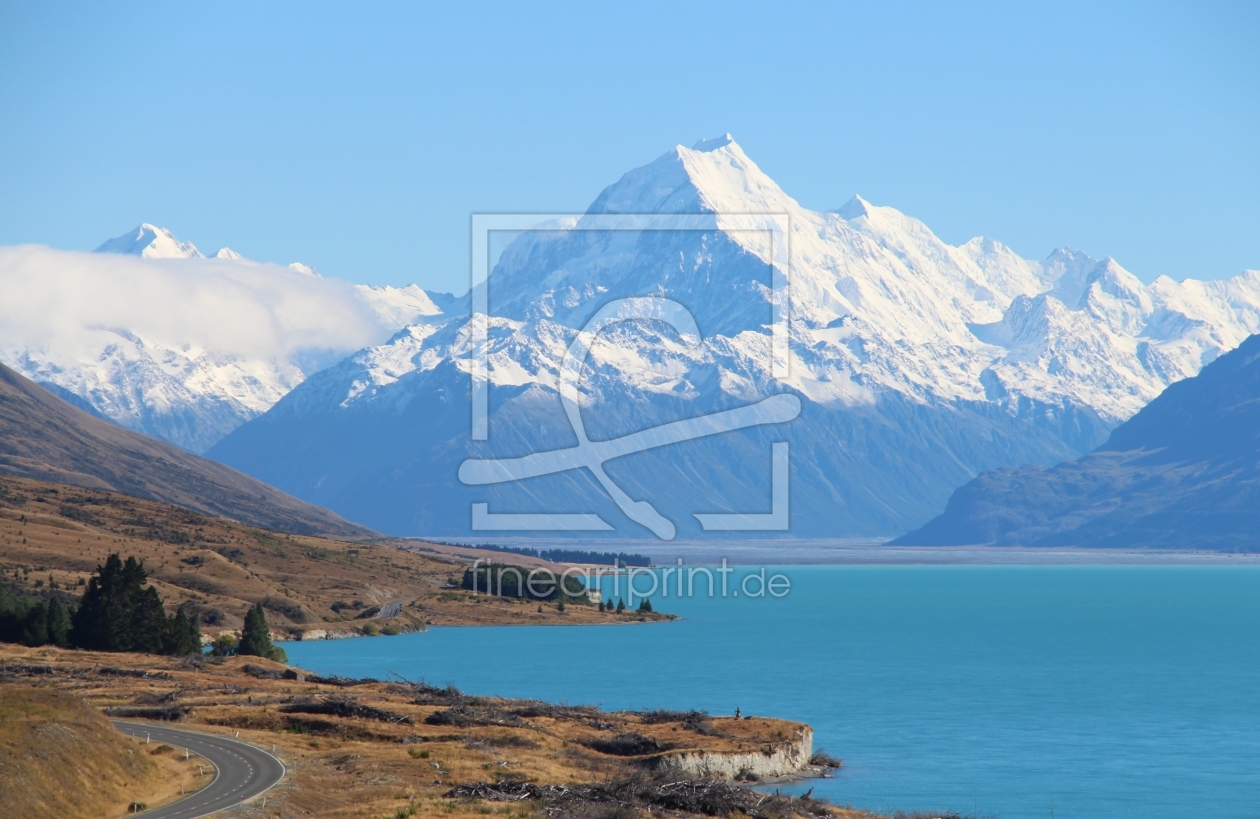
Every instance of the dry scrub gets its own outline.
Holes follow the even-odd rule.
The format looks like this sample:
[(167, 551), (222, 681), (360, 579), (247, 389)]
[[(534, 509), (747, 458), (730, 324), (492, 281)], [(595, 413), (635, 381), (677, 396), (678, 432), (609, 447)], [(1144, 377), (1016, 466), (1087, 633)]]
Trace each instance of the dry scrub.
[[(570, 604), (562, 611), (553, 603), (494, 597), (446, 587), (458, 583), (467, 564), (477, 557), (507, 559), (503, 554), (401, 540), (360, 543), (271, 532), (128, 495), (0, 476), (0, 581), (32, 592), (55, 581), (61, 589), (78, 592), (83, 581), (113, 552), (143, 558), (151, 580), (171, 611), (186, 602), (201, 612), (203, 633), (213, 635), (223, 630), (240, 630), (247, 608), (261, 602), (276, 637), (288, 639), (300, 635), (384, 633), (418, 629), (433, 625), (630, 623), (666, 619), (666, 615), (600, 613), (595, 606)], [(395, 600), (406, 601), (399, 615), (387, 621), (374, 618), (382, 604)], [(510, 556), (511, 562), (528, 567), (550, 565), (534, 558)]]
[(123, 816), (134, 801), (153, 807), (178, 799), (181, 786), (191, 792), (208, 780), (197, 775), (196, 760), (185, 761), (175, 748), (129, 739), (109, 725), (107, 719), (81, 699), (46, 684), (0, 683), (0, 812), (7, 816), (24, 817)]
[(33, 684), (72, 693), (103, 709), (168, 709), (175, 726), (233, 736), (277, 752), (291, 773), (268, 797), (267, 816), (385, 817), (490, 814), (504, 816), (638, 817), (707, 815), (784, 816), (867, 816), (810, 801), (767, 797), (735, 785), (663, 779), (651, 773), (663, 755), (686, 752), (770, 752), (799, 736), (805, 726), (776, 719), (715, 717), (696, 712), (607, 712), (594, 707), (472, 696), (452, 688), (401, 680), (373, 682), (327, 681), (265, 660), (233, 658), (218, 663), (159, 657), (0, 646), (0, 685), (6, 690)]

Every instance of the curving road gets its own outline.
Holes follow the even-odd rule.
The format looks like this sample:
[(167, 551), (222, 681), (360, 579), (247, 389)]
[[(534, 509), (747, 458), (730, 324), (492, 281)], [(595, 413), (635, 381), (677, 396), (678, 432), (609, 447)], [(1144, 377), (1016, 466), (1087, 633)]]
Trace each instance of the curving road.
[(388, 602), (381, 607), (375, 617), (375, 619), (386, 619), (398, 616), (401, 613), (403, 605), (415, 598), (406, 598)]
[(141, 737), (148, 735), (152, 741), (187, 749), (212, 763), (217, 771), (212, 783), (184, 799), (140, 814), (148, 819), (195, 819), (233, 806), (265, 792), (279, 782), (285, 774), (285, 767), (275, 756), (254, 746), (232, 739), (158, 725), (120, 721), (112, 721), (116, 728), (129, 735)]

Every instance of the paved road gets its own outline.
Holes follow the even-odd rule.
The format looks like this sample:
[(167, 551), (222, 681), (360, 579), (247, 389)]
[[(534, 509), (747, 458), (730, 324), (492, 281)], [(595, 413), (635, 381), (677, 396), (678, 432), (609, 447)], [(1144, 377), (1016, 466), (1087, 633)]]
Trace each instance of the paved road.
[(376, 615), (376, 619), (387, 619), (400, 615), (403, 605), (411, 599), (399, 599), (387, 603), (382, 606)]
[(147, 819), (195, 819), (235, 805), (264, 792), (279, 782), (285, 774), (284, 765), (272, 754), (242, 742), (218, 736), (150, 724), (114, 721), (115, 727), (127, 734), (143, 737), (147, 734), (153, 742), (185, 748), (211, 762), (217, 770), (213, 783), (182, 800), (139, 814)]

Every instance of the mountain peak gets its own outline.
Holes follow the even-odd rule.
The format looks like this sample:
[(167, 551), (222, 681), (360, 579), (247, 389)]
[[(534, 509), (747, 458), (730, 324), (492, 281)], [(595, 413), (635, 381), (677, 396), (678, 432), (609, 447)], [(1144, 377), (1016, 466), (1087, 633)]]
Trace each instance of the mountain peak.
[(215, 259), (234, 261), (239, 261), (244, 260), (243, 256), (229, 247), (223, 247), (216, 252), (214, 256)]
[(859, 195), (854, 195), (851, 199), (842, 206), (832, 211), (846, 220), (851, 220), (870, 215), (871, 204)]
[(748, 157), (730, 135), (702, 140), (690, 149), (679, 145), (650, 163), (627, 172), (619, 181), (607, 187), (587, 210), (591, 213), (682, 213), (715, 212), (719, 213), (778, 212), (797, 208), (796, 204)]
[(179, 241), (169, 230), (147, 223), (143, 223), (131, 231), (106, 241), (96, 248), (94, 252), (133, 255), (151, 259), (194, 258), (205, 258), (193, 243)]
[(722, 136), (709, 139), (701, 139), (692, 146), (692, 150), (708, 153), (714, 151), (736, 144), (732, 135), (728, 132)]

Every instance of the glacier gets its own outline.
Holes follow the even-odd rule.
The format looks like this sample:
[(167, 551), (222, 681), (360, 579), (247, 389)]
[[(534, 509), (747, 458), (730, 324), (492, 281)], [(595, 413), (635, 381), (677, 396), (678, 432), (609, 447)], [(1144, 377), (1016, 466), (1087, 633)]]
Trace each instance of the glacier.
[[(647, 537), (649, 532), (626, 519), (590, 475), (577, 471), (489, 487), (462, 486), (455, 476), (463, 459), (517, 456), (576, 443), (555, 391), (564, 354), (577, 331), (601, 306), (617, 298), (660, 296), (680, 302), (694, 315), (704, 339), (696, 346), (654, 323), (620, 324), (601, 335), (590, 349), (580, 400), (592, 440), (616, 437), (666, 422), (740, 406), (786, 390), (803, 400), (800, 418), (780, 428), (751, 429), (626, 456), (606, 465), (609, 473), (635, 499), (650, 499), (677, 527), (681, 538), (705, 537), (694, 514), (767, 511), (771, 443), (786, 439), (791, 449), (791, 537), (885, 536), (904, 532), (939, 514), (953, 489), (989, 468), (1056, 463), (1085, 453), (1170, 385), (1189, 376), (1260, 329), (1260, 271), (1217, 281), (1142, 281), (1115, 262), (1064, 248), (1037, 263), (986, 237), (950, 246), (917, 219), (856, 197), (832, 211), (811, 211), (790, 198), (728, 135), (670, 151), (606, 188), (578, 220), (604, 214), (713, 214), (709, 231), (584, 232), (571, 220), (520, 234), (504, 248), (486, 283), (490, 437), (470, 439), (470, 380), (478, 339), (465, 305), (409, 326), (313, 375), (212, 447), (210, 456), (353, 520), (393, 534), (470, 536), (470, 504), (486, 502), (492, 512), (595, 512), (614, 526), (610, 537)], [(778, 276), (789, 284), (790, 375), (774, 379), (769, 363), (772, 286)], [(790, 225), (790, 269), (777, 270), (763, 235), (731, 227), (739, 214), (785, 214)]]

